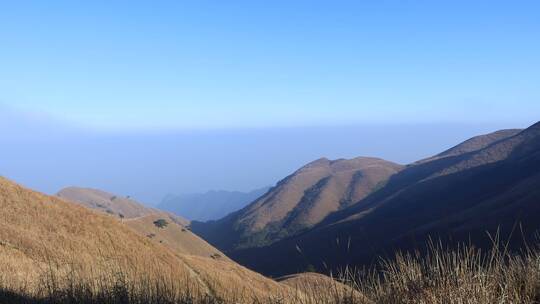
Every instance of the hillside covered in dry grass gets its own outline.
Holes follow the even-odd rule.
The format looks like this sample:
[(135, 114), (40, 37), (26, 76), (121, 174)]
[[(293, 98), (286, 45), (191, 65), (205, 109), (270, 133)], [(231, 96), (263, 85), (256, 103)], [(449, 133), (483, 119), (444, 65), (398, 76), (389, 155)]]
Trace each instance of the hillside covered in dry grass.
[[(289, 273), (274, 280), (241, 266), (192, 233), (189, 228), (160, 212), (127, 216), (105, 211), (99, 205), (85, 207), (61, 197), (44, 195), (0, 177), (0, 303), (28, 304), (117, 303), (128, 304), (247, 303), (336, 304), (340, 303), (377, 304), (515, 303), (540, 304), (540, 253), (538, 237), (538, 203), (540, 123), (519, 132), (509, 131), (482, 138), (475, 138), (432, 159), (412, 164), (394, 174), (381, 186), (369, 179), (355, 180), (349, 162), (320, 160), (296, 172), (297, 177), (307, 173), (315, 181), (319, 177), (331, 173), (303, 191), (301, 201), (277, 223), (281, 225), (311, 218), (309, 214), (329, 202), (321, 199), (352, 183), (356, 185), (347, 195), (365, 197), (357, 202), (327, 215), (319, 226), (297, 236), (280, 240), (270, 246), (241, 251), (246, 264), (264, 269), (266, 273)], [(261, 211), (274, 208), (281, 195), (296, 193), (299, 181), (293, 174), (239, 215), (259, 204), (253, 218), (268, 220)], [(105, 193), (109, 210), (116, 208), (114, 199)], [(325, 272), (331, 276), (314, 273), (294, 273), (294, 269)], [(434, 232), (452, 233), (453, 242)], [(370, 192), (357, 191), (368, 181)], [(439, 235), (440, 242), (434, 244), (430, 235)], [(374, 262), (370, 264), (362, 263), (367, 256)], [(356, 232), (363, 232), (369, 243)]]
[(352, 206), (376, 189), (381, 187), (390, 176), (401, 170), (403, 166), (378, 158), (359, 157), (352, 159), (329, 160), (323, 157), (304, 166), (280, 181), (265, 194), (244, 208), (220, 220), (203, 223), (196, 222), (192, 223), (193, 231), (220, 249), (226, 251), (242, 248), (256, 247), (271, 244), (284, 238), (296, 235), (316, 225), (332, 213)]
[(103, 289), (114, 282), (103, 278), (102, 274), (122, 274), (123, 279), (134, 284), (143, 281), (158, 282), (176, 290), (182, 290), (188, 287), (201, 293), (219, 297), (226, 297), (234, 290), (234, 294), (250, 297), (264, 297), (289, 292), (290, 288), (249, 270), (225, 258), (218, 259), (187, 254), (182, 254), (181, 250), (176, 251), (137, 234), (134, 230), (116, 218), (99, 212), (93, 211), (56, 197), (44, 195), (24, 188), (6, 179), (0, 178), (0, 282), (3, 288), (16, 290), (23, 288), (39, 294), (47, 291), (49, 280), (54, 280), (54, 288), (65, 288), (75, 277), (78, 284), (104, 284)]
[(185, 255), (197, 255), (205, 257), (210, 257), (214, 259), (221, 258), (227, 259), (227, 257), (218, 250), (199, 237), (192, 233), (188, 225), (188, 221), (179, 216), (156, 209), (147, 207), (140, 203), (130, 198), (123, 198), (118, 195), (95, 189), (76, 187), (69, 187), (63, 189), (57, 193), (57, 196), (71, 203), (79, 204), (90, 209), (96, 210), (120, 219), (122, 223), (128, 226), (135, 232), (141, 236), (147, 238), (152, 242), (161, 246), (165, 246), (174, 252)]
[[(140, 235), (148, 238), (153, 242), (167, 247), (176, 253), (201, 256), (216, 259), (228, 259), (223, 253), (190, 231), (188, 227), (163, 219), (162, 214), (157, 213), (135, 218), (122, 220), (122, 222)], [(164, 221), (163, 227), (157, 223)]]
[(181, 225), (188, 225), (189, 221), (182, 217), (171, 213), (152, 208), (147, 207), (129, 197), (122, 197), (122, 196), (97, 189), (78, 187), (68, 187), (61, 190), (57, 194), (57, 196), (82, 205), (89, 208), (94, 209), (122, 218), (137, 218), (152, 214), (159, 214), (163, 217), (171, 220)]
[[(29, 304), (121, 303), (126, 304), (251, 303), (334, 304), (343, 303), (356, 304), (424, 303), (428, 304), (467, 303), (518, 303), (531, 304), (540, 303), (540, 252), (535, 242), (519, 252), (506, 251), (506, 244), (496, 244), (490, 253), (470, 247), (455, 249), (433, 244), (428, 254), (398, 254), (389, 260), (382, 260), (375, 268), (361, 269), (344, 268), (332, 278), (314, 273), (301, 273), (273, 280), (262, 276), (232, 262), (227, 258), (206, 257), (202, 254), (184, 254), (181, 249), (137, 234), (138, 224), (145, 230), (154, 223), (155, 217), (149, 216), (131, 220), (126, 223), (115, 217), (85, 208), (58, 198), (34, 192), (1, 177), (0, 185), (0, 303)], [(159, 236), (165, 240), (174, 236), (175, 230)]]
[(413, 251), (422, 248), (429, 238), (442, 239), (446, 244), (455, 246), (469, 242), (485, 250), (492, 245), (487, 233), (495, 234), (499, 230), (502, 237), (510, 239), (509, 248), (520, 249), (523, 245), (523, 240), (531, 241), (540, 227), (540, 122), (522, 130), (506, 130), (474, 137), (431, 158), (410, 164), (390, 177), (385, 185), (348, 207), (329, 214), (322, 222), (304, 233), (281, 240), (268, 246), (226, 252), (228, 256), (239, 263), (266, 275), (279, 276), (302, 271), (310, 264), (320, 271), (336, 270), (347, 265), (360, 267), (374, 264), (381, 255), (387, 257), (398, 251)]

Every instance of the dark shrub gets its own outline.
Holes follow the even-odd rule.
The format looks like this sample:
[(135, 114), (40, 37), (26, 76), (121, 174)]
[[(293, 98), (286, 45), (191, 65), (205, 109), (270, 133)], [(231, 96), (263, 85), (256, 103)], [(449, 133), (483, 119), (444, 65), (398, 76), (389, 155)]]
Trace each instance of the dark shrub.
[(164, 219), (159, 219), (153, 222), (155, 226), (162, 229), (166, 227), (167, 225), (168, 227), (168, 222)]

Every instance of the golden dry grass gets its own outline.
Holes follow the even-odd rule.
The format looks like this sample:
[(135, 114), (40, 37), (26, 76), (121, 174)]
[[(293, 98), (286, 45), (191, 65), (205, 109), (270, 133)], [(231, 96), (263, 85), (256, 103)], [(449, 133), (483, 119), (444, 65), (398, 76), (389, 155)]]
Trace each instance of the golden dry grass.
[(496, 242), (492, 251), (486, 253), (469, 246), (453, 250), (434, 245), (427, 254), (398, 254), (394, 260), (382, 261), (377, 270), (361, 271), (345, 270), (339, 277), (340, 283), (319, 274), (302, 274), (283, 278), (278, 282), (264, 277), (225, 259), (214, 259), (201, 256), (180, 254), (141, 237), (115, 218), (91, 211), (56, 198), (37, 193), (0, 178), (0, 303), (32, 304), (113, 303), (124, 304), (237, 303), (362, 304), (366, 303), (395, 304), (423, 303), (428, 304), (466, 304), (516, 303), (531, 304), (540, 303), (540, 251), (536, 247), (527, 248), (518, 254), (507, 251)]
[(122, 222), (140, 235), (146, 237), (153, 242), (160, 245), (165, 246), (177, 253), (187, 255), (196, 255), (216, 259), (224, 259), (230, 261), (228, 257), (199, 237), (191, 232), (187, 227), (179, 225), (174, 222), (168, 221), (168, 225), (162, 228), (157, 227), (154, 222), (162, 218), (162, 214), (153, 214), (145, 216), (131, 219), (124, 219)]
[(161, 217), (169, 219), (178, 224), (184, 226), (189, 224), (189, 221), (179, 216), (156, 209), (147, 207), (140, 203), (130, 198), (117, 195), (96, 189), (76, 187), (67, 187), (58, 192), (57, 196), (82, 205), (91, 209), (95, 209), (115, 216), (129, 218), (136, 218), (152, 214), (160, 214)]
[[(140, 236), (118, 219), (65, 201), (59, 198), (46, 195), (26, 189), (0, 177), (0, 279), (3, 286), (16, 289), (23, 287), (31, 291), (42, 292), (43, 283), (54, 277), (54, 282), (61, 287), (70, 282), (74, 275), (81, 284), (85, 282), (91, 285), (98, 281), (114, 283), (114, 279), (104, 280), (119, 272), (127, 280), (135, 282), (155, 279), (179, 290), (187, 286), (194, 289), (217, 296), (230, 293), (232, 289), (241, 289), (250, 297), (267, 297), (275, 293), (288, 292), (289, 288), (264, 277), (226, 259), (222, 259), (231, 271), (218, 272), (222, 264), (215, 265), (216, 261), (209, 257), (196, 260), (163, 246), (154, 243), (146, 237)], [(238, 280), (235, 272), (242, 273), (242, 280)]]
[(506, 250), (506, 246), (496, 241), (489, 252), (484, 252), (471, 246), (466, 246), (456, 249), (447, 249), (440, 244), (433, 245), (427, 254), (412, 253), (404, 254), (398, 253), (395, 259), (381, 262), (381, 267), (379, 271), (358, 272), (348, 271), (345, 274), (357, 289), (374, 303), (387, 304), (407, 304), (412, 303), (439, 304), (473, 304), (516, 303), (533, 304), (540, 303), (540, 251), (538, 247), (526, 248), (520, 253), (512, 253)]
[[(333, 161), (323, 158), (308, 164), (298, 170), (248, 207), (237, 221), (240, 225), (244, 226), (247, 232), (255, 233), (264, 229), (269, 226), (286, 220), (289, 226), (311, 227), (323, 220), (326, 216), (342, 207), (351, 205), (359, 201), (366, 196), (382, 182), (386, 180), (393, 174), (402, 169), (400, 165), (377, 158), (359, 157), (352, 159), (341, 159)], [(317, 187), (318, 182), (328, 179), (321, 188), (314, 190), (314, 197), (308, 197), (309, 191)]]
[[(370, 303), (369, 299), (364, 296), (361, 292), (349, 285), (343, 284), (332, 278), (318, 273), (307, 272), (305, 273), (295, 274), (282, 277), (277, 279), (280, 282), (287, 285), (308, 296), (301, 300), (300, 299), (296, 300), (301, 303), (311, 304), (324, 303)], [(343, 276), (340, 280), (345, 278)]]
[[(474, 304), (511, 303), (534, 304), (540, 303), (540, 255), (538, 250), (531, 249), (516, 255), (496, 249), (488, 253), (483, 253), (471, 247), (450, 251), (436, 246), (428, 255), (410, 254), (398, 254), (394, 261), (382, 261), (380, 271), (345, 271), (340, 278), (343, 284), (319, 274), (308, 273), (289, 276), (279, 279), (280, 283), (269, 280), (261, 276), (261, 285), (252, 285), (255, 289), (265, 284), (276, 285), (283, 284), (291, 287), (286, 293), (275, 293), (266, 297), (252, 297), (241, 288), (251, 288), (241, 284), (246, 273), (235, 271), (236, 279), (232, 281), (214, 281), (212, 288), (220, 288), (220, 284), (225, 283), (230, 287), (228, 292), (219, 294), (203, 292), (192, 284), (174, 284), (165, 276), (140, 276), (135, 280), (131, 280), (119, 269), (104, 273), (94, 282), (83, 281), (71, 272), (66, 274), (75, 284), (60, 287), (54, 284), (58, 277), (53, 274), (46, 277), (44, 291), (41, 298), (32, 298), (26, 290), (8, 289), (0, 282), (0, 302), (5, 299), (14, 300), (8, 303), (66, 303), (147, 303), (154, 304), (169, 303), (244, 303), (345, 304), (410, 304), (414, 303), (433, 304)], [(219, 277), (220, 261), (216, 261), (214, 265), (206, 263), (202, 257), (191, 256), (187, 259), (200, 259), (202, 263), (194, 271), (202, 271), (211, 277), (215, 274), (204, 269), (213, 267)], [(225, 264), (225, 272), (230, 264)]]

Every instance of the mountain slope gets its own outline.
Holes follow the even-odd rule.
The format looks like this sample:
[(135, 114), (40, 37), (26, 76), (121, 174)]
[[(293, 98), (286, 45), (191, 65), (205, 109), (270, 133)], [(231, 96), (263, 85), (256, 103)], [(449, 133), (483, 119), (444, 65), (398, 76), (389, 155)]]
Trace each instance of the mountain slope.
[(467, 153), (477, 151), (486, 147), (498, 141), (508, 138), (517, 134), (523, 130), (520, 129), (506, 129), (497, 131), (487, 134), (476, 136), (465, 141), (455, 146), (432, 157), (419, 161), (415, 164), (427, 162), (446, 157), (453, 156), (461, 155)]
[(197, 255), (205, 257), (228, 259), (225, 255), (202, 239), (191, 232), (186, 225), (186, 221), (182, 218), (160, 210), (146, 207), (132, 199), (122, 198), (116, 195), (96, 189), (92, 189), (75, 187), (71, 187), (62, 190), (56, 195), (69, 201), (123, 219), (121, 221), (140, 235), (147, 238), (153, 242), (167, 247), (176, 253), (193, 255)]
[(209, 191), (205, 193), (201, 193), (174, 195), (167, 195), (158, 206), (158, 208), (177, 214), (192, 220), (202, 221), (215, 220), (222, 218), (230, 213), (241, 209), (267, 192), (269, 188), (267, 187), (248, 192), (232, 191)]
[(353, 303), (359, 302), (360, 303), (373, 303), (358, 291), (342, 283), (339, 283), (327, 276), (317, 273), (305, 272), (307, 273), (299, 273), (281, 277), (276, 279), (279, 282), (290, 286), (296, 290), (302, 291), (308, 293), (313, 293), (317, 294), (317, 301), (320, 303), (330, 303), (334, 302), (336, 298), (350, 299), (348, 300)]
[(281, 241), (264, 248), (243, 250), (231, 252), (229, 256), (243, 264), (268, 274), (278, 275), (295, 272), (309, 263), (322, 270), (326, 268), (335, 269), (346, 265), (357, 266), (373, 263), (379, 255), (389, 255), (397, 249), (420, 249), (430, 236), (449, 244), (471, 241), (478, 246), (489, 246), (491, 242), (485, 231), (495, 235), (498, 230), (503, 238), (517, 230), (509, 244), (518, 247), (524, 239), (531, 238), (540, 227), (540, 122), (516, 134), (493, 141), (487, 145), (413, 164), (391, 177), (384, 187), (368, 196), (359, 203), (331, 215), (316, 227), (298, 236)]
[(276, 241), (301, 232), (312, 227), (321, 221), (332, 212), (351, 206), (380, 186), (392, 175), (400, 170), (401, 166), (387, 161), (375, 158), (360, 157), (353, 159), (342, 159), (333, 161), (323, 158), (308, 164), (279, 182), (264, 195), (243, 209), (217, 221), (205, 223), (193, 222), (191, 226), (195, 232), (222, 250), (229, 250), (270, 244)]
[(169, 248), (177, 253), (183, 254), (196, 255), (206, 257), (210, 257), (214, 259), (228, 259), (225, 255), (202, 239), (191, 232), (189, 229), (174, 222), (167, 222), (166, 226), (160, 227), (156, 225), (156, 222), (163, 219), (160, 214), (152, 214), (136, 218), (123, 220), (125, 221), (122, 222), (132, 229), (140, 235), (148, 238), (153, 241)]
[(50, 275), (49, 269), (54, 268), (60, 273), (76, 269), (80, 279), (93, 280), (98, 273), (113, 272), (120, 268), (131, 280), (143, 275), (143, 280), (158, 277), (167, 280), (170, 288), (177, 286), (185, 288), (189, 286), (214, 295), (229, 294), (233, 292), (246, 293), (248, 299), (253, 300), (252, 296), (266, 298), (273, 294), (287, 293), (291, 291), (288, 287), (266, 278), (226, 259), (215, 259), (207, 257), (180, 254), (137, 234), (117, 218), (76, 205), (59, 198), (32, 191), (0, 177), (0, 282), (7, 283), (16, 288), (17, 284), (27, 284), (38, 287), (44, 275)]
[(123, 218), (135, 218), (152, 214), (160, 214), (164, 217), (169, 219), (181, 225), (188, 225), (189, 221), (179, 216), (156, 209), (147, 207), (140, 203), (128, 197), (123, 197), (97, 189), (77, 187), (68, 187), (61, 190), (57, 193), (57, 196), (80, 204), (86, 207), (104, 212)]

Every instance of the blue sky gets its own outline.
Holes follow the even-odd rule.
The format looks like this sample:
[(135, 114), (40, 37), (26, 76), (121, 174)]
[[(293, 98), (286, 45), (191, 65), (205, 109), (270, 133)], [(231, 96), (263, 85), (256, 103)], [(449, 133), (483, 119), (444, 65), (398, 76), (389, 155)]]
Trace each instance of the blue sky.
[(108, 130), (281, 127), (370, 123), (533, 123), (540, 112), (540, 38), (540, 3), (536, 1), (154, 1), (86, 1), (12, 1), (1, 4), (0, 13), (0, 103), (9, 108), (50, 116), (79, 125)]
[(0, 6), (0, 130), (0, 174), (37, 190), (53, 193), (68, 185), (95, 187), (156, 204), (167, 193), (199, 192), (212, 189), (249, 190), (271, 185), (306, 163), (323, 156), (330, 158), (374, 156), (405, 164), (442, 151), (470, 137), (503, 128), (523, 128), (537, 121), (540, 110), (540, 1), (160, 1), (95, 1), (4, 1)]

